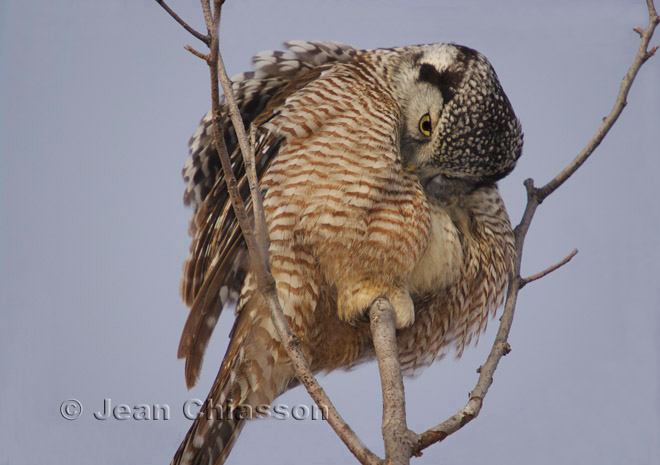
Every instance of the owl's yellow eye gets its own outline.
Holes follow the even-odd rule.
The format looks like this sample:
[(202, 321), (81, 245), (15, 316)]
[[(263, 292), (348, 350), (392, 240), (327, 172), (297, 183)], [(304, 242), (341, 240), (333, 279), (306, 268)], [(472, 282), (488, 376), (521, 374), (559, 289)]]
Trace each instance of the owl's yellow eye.
[(430, 137), (432, 128), (430, 116), (427, 112), (427, 114), (423, 115), (419, 122), (419, 129), (421, 133), (425, 136)]

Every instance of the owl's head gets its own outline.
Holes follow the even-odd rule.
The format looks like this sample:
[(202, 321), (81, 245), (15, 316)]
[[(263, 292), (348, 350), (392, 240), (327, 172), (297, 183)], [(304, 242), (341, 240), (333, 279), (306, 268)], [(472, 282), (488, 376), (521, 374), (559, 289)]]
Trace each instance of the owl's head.
[(509, 174), (521, 154), (523, 140), (522, 129), (491, 65), (483, 55), (467, 47), (451, 44), (436, 44), (405, 48), (397, 72), (397, 86), (394, 96), (399, 102), (403, 118), (401, 149), (405, 166), (416, 173), (423, 182), (438, 177), (472, 185), (495, 181)]

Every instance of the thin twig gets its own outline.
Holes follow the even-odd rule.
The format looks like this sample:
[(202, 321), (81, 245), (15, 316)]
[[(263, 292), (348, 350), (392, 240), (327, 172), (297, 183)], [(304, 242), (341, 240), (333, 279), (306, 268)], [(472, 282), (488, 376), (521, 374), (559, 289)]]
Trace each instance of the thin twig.
[(211, 36), (211, 31), (214, 30), (213, 14), (211, 10), (210, 0), (201, 0), (201, 4), (206, 25), (209, 32), (209, 36)]
[(226, 185), (236, 217), (246, 242), (250, 255), (255, 263), (260, 263), (264, 260), (259, 254), (254, 239), (251, 226), (247, 216), (244, 204), (240, 194), (235, 176), (232, 169), (224, 138), (222, 134), (220, 97), (220, 90), (218, 78), (218, 71), (219, 43), (218, 30), (221, 8), (216, 8), (213, 12), (213, 27), (209, 32), (211, 38), (209, 67), (211, 75), (211, 83), (212, 103), (213, 125), (215, 144), (218, 151), (225, 177)]
[(209, 62), (211, 58), (209, 54), (205, 54), (201, 52), (198, 51), (191, 46), (187, 45), (183, 48), (199, 58), (203, 59), (204, 61)]
[(649, 44), (659, 20), (659, 18), (652, 0), (646, 1), (649, 12), (649, 23), (646, 29), (642, 30), (636, 27), (636, 32), (640, 35), (641, 41), (633, 62), (622, 81), (612, 110), (604, 119), (600, 127), (584, 148), (566, 168), (539, 190), (540, 203), (567, 180), (589, 157), (602, 141), (616, 121), (622, 112), (627, 103), (627, 96), (637, 74), (643, 64), (655, 53), (656, 47), (648, 51)]
[[(252, 197), (257, 200), (253, 204), (254, 227), (256, 236), (257, 243), (261, 248), (261, 253), (266, 256), (270, 241), (261, 192), (258, 188), (254, 188), (250, 183)], [(249, 142), (250, 152), (249, 163), (246, 161), (246, 172), (255, 179), (254, 185), (258, 187), (255, 157), (256, 137), (256, 128), (252, 124), (250, 127), (250, 144)]]
[(210, 37), (201, 33), (197, 31), (189, 25), (179, 16), (162, 0), (156, 0), (157, 3), (176, 21), (182, 26), (192, 35), (196, 38), (208, 45), (210, 44)]
[(623, 80), (612, 111), (605, 119), (601, 126), (580, 154), (563, 170), (542, 188), (535, 188), (532, 178), (524, 182), (527, 193), (527, 203), (522, 219), (514, 231), (516, 255), (513, 272), (509, 282), (505, 307), (495, 341), (486, 362), (479, 368), (479, 378), (467, 404), (453, 416), (436, 426), (417, 436), (417, 441), (413, 449), (414, 455), (419, 455), (423, 449), (444, 439), (477, 417), (483, 404), (483, 400), (493, 380), (493, 375), (501, 358), (512, 350), (507, 341), (514, 315), (518, 292), (525, 284), (550, 272), (567, 262), (575, 255), (576, 250), (560, 263), (538, 274), (524, 280), (520, 276), (521, 262), (525, 238), (537, 208), (541, 202), (551, 194), (577, 171), (600, 143), (623, 110), (629, 90), (640, 68), (655, 51), (656, 47), (648, 52), (648, 46), (659, 20), (652, 0), (646, 0), (649, 12), (649, 24), (646, 29), (637, 31), (641, 37), (641, 42), (633, 62)]
[[(269, 237), (266, 224), (262, 198), (259, 188), (255, 159), (254, 148), (249, 142), (237, 102), (232, 91), (232, 83), (227, 74), (225, 66), (221, 55), (218, 55), (217, 65), (219, 77), (223, 90), (231, 119), (239, 144), (242, 156), (245, 164), (252, 201), (253, 214), (255, 219), (255, 224), (254, 231), (256, 235), (256, 242), (264, 258), (268, 249)], [(215, 12), (219, 9), (223, 1), (215, 0)], [(266, 259), (262, 262), (268, 271), (270, 265)]]
[(526, 285), (532, 282), (542, 278), (549, 274), (568, 263), (578, 252), (578, 249), (573, 249), (568, 255), (559, 262), (533, 275), (526, 278), (521, 278), (520, 289), (522, 289)]
[(395, 327), (396, 315), (391, 304), (386, 298), (382, 297), (377, 299), (371, 304), (369, 312), (371, 330), (374, 347), (377, 357), (381, 380), (383, 404), (382, 427), (383, 437), (385, 445), (386, 459), (389, 465), (406, 465), (410, 463), (411, 449), (415, 436), (406, 426), (405, 398), (403, 380), (399, 361)]

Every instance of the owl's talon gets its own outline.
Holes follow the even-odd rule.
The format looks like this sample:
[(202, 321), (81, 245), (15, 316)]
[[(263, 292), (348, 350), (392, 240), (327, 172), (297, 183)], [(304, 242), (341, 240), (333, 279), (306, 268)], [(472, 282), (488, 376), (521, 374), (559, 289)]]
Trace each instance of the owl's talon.
[(370, 324), (370, 318), (369, 309), (366, 309), (365, 311), (359, 314), (355, 317), (355, 322), (359, 324), (363, 323)]
[(411, 326), (415, 320), (415, 315), (413, 302), (407, 290), (396, 290), (399, 292), (394, 292), (393, 295), (386, 295), (390, 301), (395, 311), (396, 317), (396, 329), (402, 329)]

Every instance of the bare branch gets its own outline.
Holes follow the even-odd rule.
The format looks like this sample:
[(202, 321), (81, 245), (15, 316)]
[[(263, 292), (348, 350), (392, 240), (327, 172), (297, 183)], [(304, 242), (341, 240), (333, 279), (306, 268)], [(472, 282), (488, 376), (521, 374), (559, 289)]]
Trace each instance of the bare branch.
[(549, 274), (568, 263), (578, 252), (578, 249), (573, 249), (566, 257), (559, 262), (545, 269), (540, 272), (526, 278), (521, 278), (520, 289), (531, 282), (542, 278)]
[(371, 325), (371, 332), (380, 372), (383, 402), (383, 418), (382, 428), (386, 455), (386, 459), (390, 465), (407, 465), (410, 461), (412, 443), (416, 436), (407, 428), (406, 421), (404, 386), (399, 361), (395, 327), (396, 317), (394, 309), (389, 301), (382, 297), (375, 300), (371, 305), (369, 313)]
[(417, 440), (412, 452), (418, 456), (424, 448), (444, 439), (477, 417), (483, 404), (483, 400), (493, 380), (493, 375), (501, 358), (512, 350), (507, 341), (514, 315), (518, 292), (525, 284), (546, 275), (569, 261), (578, 251), (574, 251), (560, 263), (524, 280), (520, 278), (521, 261), (524, 247), (524, 241), (534, 215), (539, 204), (567, 180), (586, 160), (600, 143), (623, 110), (629, 90), (639, 70), (646, 60), (655, 53), (656, 47), (647, 52), (648, 46), (659, 20), (652, 0), (646, 0), (649, 11), (649, 24), (646, 29), (637, 31), (640, 35), (642, 40), (634, 60), (623, 80), (612, 111), (605, 119), (601, 126), (580, 154), (560, 173), (543, 187), (538, 189), (534, 187), (533, 179), (528, 179), (524, 182), (527, 193), (527, 204), (521, 220), (514, 232), (516, 253), (513, 272), (509, 282), (505, 307), (495, 341), (486, 362), (479, 368), (479, 378), (467, 404), (453, 416), (436, 426), (417, 436)]
[(621, 83), (613, 108), (609, 115), (605, 117), (600, 127), (584, 148), (566, 168), (539, 190), (540, 202), (562, 185), (589, 157), (602, 141), (616, 121), (622, 112), (627, 103), (627, 98), (629, 91), (640, 68), (656, 52), (657, 46), (648, 52), (649, 43), (659, 22), (659, 18), (652, 0), (646, 0), (649, 12), (649, 23), (646, 29), (635, 28), (635, 32), (640, 35), (641, 41), (633, 62)]
[[(210, 68), (211, 76), (213, 124), (215, 142), (219, 152), (229, 195), (250, 255), (252, 266), (256, 276), (259, 288), (266, 302), (279, 337), (292, 363), (297, 377), (320, 408), (326, 409), (329, 423), (336, 433), (360, 462), (366, 465), (378, 465), (382, 461), (366, 447), (340, 415), (321, 386), (317, 382), (303, 354), (298, 340), (291, 330), (279, 302), (274, 279), (268, 270), (265, 257), (259, 248), (247, 216), (244, 204), (240, 196), (227, 152), (221, 127), (220, 99), (218, 82), (224, 73), (225, 96), (228, 102), (233, 98), (231, 84), (224, 71), (220, 74), (220, 66), (222, 62), (219, 51), (219, 27), (223, 0), (215, 0), (212, 15)], [(251, 192), (256, 192), (256, 197), (261, 198), (255, 173), (254, 177), (248, 176)], [(237, 133), (242, 132), (246, 144), (245, 130), (239, 113), (239, 120), (232, 120)], [(254, 159), (252, 150), (242, 144), (241, 149), (247, 166), (251, 154)], [(209, 0), (202, 0), (203, 7)]]
[(187, 45), (183, 48), (188, 51), (197, 57), (202, 59), (208, 63), (211, 59), (209, 54), (205, 54), (201, 52), (198, 51), (191, 46)]
[(209, 36), (211, 35), (211, 31), (214, 30), (213, 14), (211, 10), (210, 0), (201, 0), (201, 4), (206, 25), (209, 32)]
[(274, 287), (262, 292), (271, 313), (271, 317), (275, 326), (281, 341), (291, 361), (297, 377), (307, 390), (310, 396), (321, 409), (327, 412), (327, 418), (328, 422), (335, 432), (362, 465), (382, 465), (381, 459), (368, 449), (341, 416), (322, 387), (315, 378), (301, 350), (298, 338), (292, 333), (278, 300), (276, 291)]
[(250, 177), (255, 178), (254, 187), (250, 184), (252, 198), (256, 199), (253, 204), (254, 228), (256, 232), (256, 238), (258, 246), (260, 246), (262, 254), (266, 257), (269, 244), (269, 234), (267, 226), (261, 193), (258, 187), (255, 156), (256, 138), (256, 127), (250, 126), (250, 141), (249, 145), (250, 149), (249, 155), (249, 159), (246, 163), (246, 171)]
[[(245, 207), (238, 188), (236, 179), (232, 169), (224, 138), (222, 134), (220, 94), (218, 79), (219, 42), (218, 31), (221, 9), (218, 5), (213, 13), (213, 26), (209, 33), (211, 37), (209, 68), (211, 75), (212, 108), (214, 136), (215, 142), (220, 158), (230, 199), (238, 222), (246, 242), (253, 264), (263, 263), (264, 258), (260, 256), (259, 251), (256, 246), (251, 226), (246, 213)], [(206, 3), (202, 0), (202, 4)]]
[(510, 280), (505, 308), (494, 344), (486, 361), (478, 370), (480, 374), (476, 385), (466, 405), (453, 416), (436, 426), (419, 435), (413, 449), (414, 455), (420, 455), (421, 451), (434, 443), (442, 441), (448, 436), (457, 431), (478, 416), (482, 407), (484, 399), (493, 380), (493, 375), (502, 356), (509, 353), (511, 349), (507, 341), (513, 319), (520, 281), (517, 274), (521, 260), (517, 260), (516, 266), (517, 270), (514, 270), (515, 277)]
[(176, 21), (187, 31), (196, 38), (208, 45), (210, 44), (210, 36), (202, 34), (190, 26), (180, 17), (162, 0), (156, 0), (157, 3)]
[[(255, 224), (256, 242), (260, 249), (261, 254), (264, 258), (268, 249), (269, 237), (266, 224), (262, 198), (258, 183), (255, 160), (254, 147), (249, 142), (240, 112), (236, 100), (232, 91), (232, 84), (226, 72), (225, 66), (221, 55), (218, 55), (217, 66), (220, 80), (228, 107), (232, 123), (236, 133), (243, 159), (245, 163), (252, 201), (253, 212), (255, 219)], [(215, 11), (218, 11), (223, 1), (215, 0)], [(264, 259), (263, 263), (267, 271), (269, 268), (268, 261)]]
[[(209, 0), (200, 0), (209, 31), (210, 55), (205, 55), (188, 46), (187, 50), (206, 61), (210, 67), (211, 79), (212, 107), (214, 139), (222, 165), (227, 189), (238, 222), (247, 245), (260, 290), (266, 301), (279, 336), (291, 360), (297, 376), (317, 404), (327, 412), (328, 421), (338, 435), (361, 463), (367, 465), (376, 465), (381, 463), (380, 459), (362, 444), (357, 436), (341, 417), (325, 392), (317, 382), (301, 351), (298, 339), (292, 333), (278, 299), (274, 280), (267, 268), (265, 257), (258, 246), (240, 194), (222, 133), (219, 80), (223, 80), (225, 95), (231, 108), (233, 102), (233, 115), (239, 114), (239, 119), (232, 120), (239, 138), (246, 165), (254, 167), (254, 154), (247, 141), (244, 127), (234, 100), (229, 80), (224, 69), (219, 51), (219, 26), (223, 0), (214, 0), (214, 7), (212, 12)], [(256, 176), (256, 172), (253, 168), (249, 181), (253, 198), (260, 199)], [(262, 204), (257, 200), (257, 206)], [(263, 206), (261, 210), (263, 216)]]

